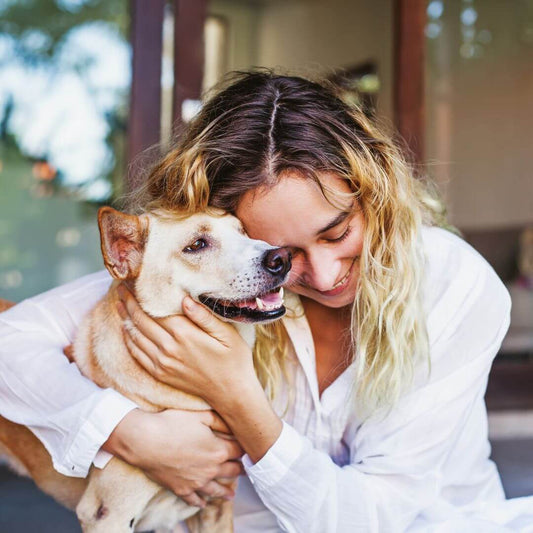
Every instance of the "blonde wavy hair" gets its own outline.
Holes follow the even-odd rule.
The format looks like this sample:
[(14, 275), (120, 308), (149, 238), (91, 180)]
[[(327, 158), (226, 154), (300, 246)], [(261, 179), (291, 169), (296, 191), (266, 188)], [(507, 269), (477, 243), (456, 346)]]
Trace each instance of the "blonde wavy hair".
[[(425, 319), (421, 298), (421, 287), (424, 271), (424, 257), (420, 240), (421, 225), (446, 225), (444, 208), (428, 183), (416, 178), (394, 141), (359, 110), (344, 103), (329, 86), (297, 77), (283, 76), (262, 70), (233, 74), (204, 105), (203, 109), (190, 126), (178, 139), (176, 145), (151, 170), (141, 189), (134, 195), (135, 203), (147, 210), (158, 209), (176, 210), (187, 214), (216, 207), (234, 213), (244, 193), (253, 189), (274, 187), (283, 174), (290, 171), (317, 182), (330, 202), (318, 176), (323, 172), (334, 172), (348, 182), (358, 205), (364, 211), (365, 231), (358, 287), (354, 297), (351, 325), (351, 358), (355, 358), (356, 378), (354, 385), (355, 400), (366, 414), (394, 404), (411, 381), (415, 362), (421, 358), (430, 359)], [(280, 321), (259, 327), (254, 356), (257, 375), (272, 398), (284, 374), (284, 365), (289, 341), (283, 325)]]

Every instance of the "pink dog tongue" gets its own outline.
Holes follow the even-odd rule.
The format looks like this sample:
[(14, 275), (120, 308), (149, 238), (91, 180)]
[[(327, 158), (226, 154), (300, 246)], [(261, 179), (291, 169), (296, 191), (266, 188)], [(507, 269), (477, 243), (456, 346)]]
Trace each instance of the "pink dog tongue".
[(277, 305), (275, 306), (280, 306), (283, 302), (282, 297), (279, 291), (275, 292), (272, 292), (262, 296), (261, 297), (260, 299), (266, 304), (270, 306)]

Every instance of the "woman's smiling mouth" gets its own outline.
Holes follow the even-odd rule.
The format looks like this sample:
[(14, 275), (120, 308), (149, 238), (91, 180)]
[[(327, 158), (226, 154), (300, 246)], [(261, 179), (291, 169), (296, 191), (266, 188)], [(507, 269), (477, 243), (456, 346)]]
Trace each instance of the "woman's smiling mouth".
[(290, 288), (293, 284), (310, 290), (315, 291), (322, 295), (327, 296), (335, 296), (341, 293), (347, 286), (352, 274), (354, 265), (361, 258), (357, 255), (353, 260), (345, 275), (335, 284), (332, 288), (325, 291), (321, 291), (306, 283), (302, 281), (301, 277), (293, 282), (286, 284), (286, 287)]
[(360, 256), (356, 256), (352, 262), (348, 270), (341, 280), (340, 280), (330, 289), (326, 291), (316, 291), (325, 296), (335, 296), (341, 293), (349, 284), (349, 280), (351, 279), (351, 275), (355, 264), (358, 260)]

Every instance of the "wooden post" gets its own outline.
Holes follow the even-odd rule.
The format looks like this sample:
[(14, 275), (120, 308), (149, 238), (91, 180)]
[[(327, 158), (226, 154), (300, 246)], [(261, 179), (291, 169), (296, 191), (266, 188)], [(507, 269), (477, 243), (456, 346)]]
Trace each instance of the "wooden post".
[[(159, 142), (160, 138), (161, 84), (161, 75), (162, 33), (165, 0), (131, 0), (130, 6), (131, 16), (131, 39), (133, 52), (132, 65), (132, 79), (128, 136), (128, 160), (129, 166), (140, 153)], [(127, 192), (138, 185), (139, 176), (135, 169), (131, 167), (125, 184)], [(144, 162), (142, 167), (148, 163)]]
[(173, 107), (173, 117), (174, 129), (179, 128), (182, 122), (181, 114), (183, 101), (187, 99), (198, 100), (201, 96), (204, 62), (204, 27), (207, 9), (207, 0), (174, 0), (174, 84)]
[(400, 134), (404, 139), (412, 153), (415, 163), (422, 163), (424, 159), (425, 109), (425, 86), (424, 82), (425, 70), (425, 42), (426, 0), (395, 0), (394, 71), (394, 101), (395, 123)]

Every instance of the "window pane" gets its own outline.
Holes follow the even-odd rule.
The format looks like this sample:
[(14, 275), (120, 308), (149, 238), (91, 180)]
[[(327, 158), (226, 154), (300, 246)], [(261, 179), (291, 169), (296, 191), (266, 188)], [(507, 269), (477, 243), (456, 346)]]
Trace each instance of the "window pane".
[(97, 207), (120, 193), (124, 164), (124, 151), (130, 80), (130, 46), (127, 38), (128, 4), (125, 0), (57, 0), (53, 2), (35, 0), (31, 2), (1, 2), (0, 11), (0, 296), (17, 300), (98, 269), (102, 266), (96, 222)]
[(506, 227), (531, 223), (533, 214), (533, 183), (531, 177), (531, 140), (533, 136), (533, 30), (533, 2), (529, 0), (514, 0), (503, 3), (497, 0), (430, 0), (427, 9), (427, 109), (428, 159), (450, 202), (453, 222), (463, 228)]

